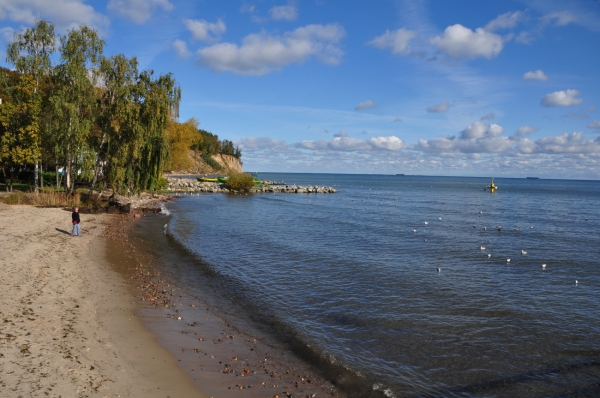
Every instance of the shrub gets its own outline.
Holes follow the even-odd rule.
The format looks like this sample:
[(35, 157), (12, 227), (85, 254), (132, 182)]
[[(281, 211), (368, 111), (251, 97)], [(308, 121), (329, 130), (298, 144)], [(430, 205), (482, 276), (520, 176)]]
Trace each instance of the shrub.
[(247, 192), (254, 186), (254, 177), (247, 173), (233, 173), (229, 175), (226, 184), (227, 188), (231, 189), (231, 190)]

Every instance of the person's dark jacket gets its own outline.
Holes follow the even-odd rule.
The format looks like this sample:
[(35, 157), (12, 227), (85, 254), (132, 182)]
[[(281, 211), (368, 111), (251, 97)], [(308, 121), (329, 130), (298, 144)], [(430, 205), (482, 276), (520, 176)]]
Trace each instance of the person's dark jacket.
[(74, 211), (72, 214), (72, 220), (78, 224), (80, 223), (80, 217), (79, 213)]

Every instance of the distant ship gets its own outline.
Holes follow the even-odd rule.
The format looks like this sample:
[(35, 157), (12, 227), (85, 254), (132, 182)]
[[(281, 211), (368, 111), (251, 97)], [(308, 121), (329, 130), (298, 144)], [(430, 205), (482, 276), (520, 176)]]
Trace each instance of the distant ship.
[(405, 176), (405, 174), (401, 173), (395, 175), (399, 176)]
[(525, 177), (528, 179), (539, 179), (539, 177)]

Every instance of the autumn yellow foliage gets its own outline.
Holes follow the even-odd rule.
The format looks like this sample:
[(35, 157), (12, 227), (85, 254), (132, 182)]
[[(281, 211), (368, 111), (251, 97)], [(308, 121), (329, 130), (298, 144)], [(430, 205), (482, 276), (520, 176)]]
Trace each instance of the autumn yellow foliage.
[(180, 123), (174, 120), (169, 120), (166, 130), (166, 136), (169, 144), (170, 156), (170, 163), (168, 169), (173, 170), (183, 170), (192, 167), (192, 160), (189, 155), (190, 149), (199, 138), (198, 127), (199, 123), (196, 119), (192, 118), (183, 123)]

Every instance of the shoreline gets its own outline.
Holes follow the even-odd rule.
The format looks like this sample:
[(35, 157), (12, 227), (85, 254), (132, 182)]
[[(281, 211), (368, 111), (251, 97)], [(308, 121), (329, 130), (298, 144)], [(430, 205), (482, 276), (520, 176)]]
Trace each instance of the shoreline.
[(197, 389), (186, 374), (178, 366), (178, 361), (158, 343), (154, 335), (146, 329), (138, 314), (138, 305), (127, 284), (107, 260), (106, 254), (111, 249), (105, 236), (107, 225), (119, 217), (103, 214), (82, 214), (82, 237), (70, 238), (70, 214), (64, 210), (0, 204), (0, 244), (3, 249), (1, 280), (5, 290), (0, 299), (0, 395), (8, 397), (29, 396), (66, 397), (209, 397)]
[[(296, 397), (321, 396), (340, 397), (344, 396), (335, 386), (318, 374), (312, 366), (302, 360), (268, 336), (259, 334), (245, 322), (230, 314), (223, 314), (210, 298), (212, 293), (192, 294), (161, 272), (158, 259), (154, 258), (148, 245), (156, 244), (139, 237), (134, 232), (139, 222), (150, 222), (162, 227), (164, 215), (144, 212), (140, 218), (133, 217), (113, 231), (114, 238), (121, 240), (121, 247), (119, 271), (129, 281), (142, 305), (140, 315), (148, 329), (154, 333), (161, 344), (175, 356), (197, 387), (215, 397), (245, 396), (250, 398), (259, 397)], [(168, 257), (173, 261), (190, 261), (189, 256), (180, 254)], [(152, 234), (163, 235), (161, 227)], [(176, 251), (170, 244), (166, 249)]]

